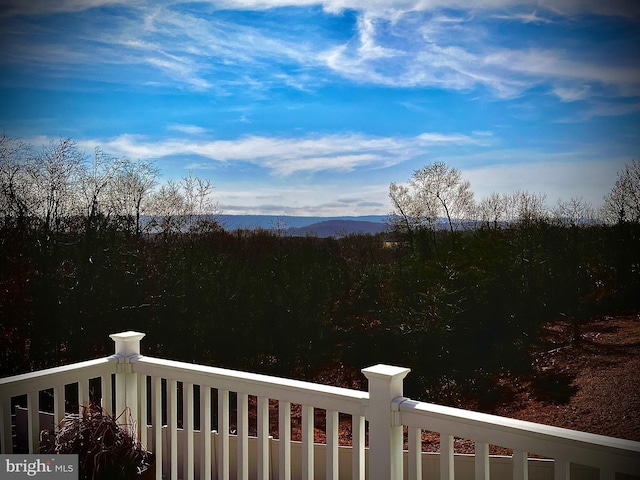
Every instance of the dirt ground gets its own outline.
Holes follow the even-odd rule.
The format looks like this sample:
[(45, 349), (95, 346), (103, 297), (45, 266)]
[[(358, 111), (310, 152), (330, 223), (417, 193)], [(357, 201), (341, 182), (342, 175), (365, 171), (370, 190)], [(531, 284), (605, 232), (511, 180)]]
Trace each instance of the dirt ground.
[(548, 340), (556, 346), (538, 355), (541, 371), (551, 372), (549, 377), (558, 379), (559, 399), (536, 398), (532, 393), (532, 385), (522, 385), (514, 401), (497, 409), (494, 413), (514, 418), (632, 440), (640, 441), (640, 313), (608, 317), (596, 318), (581, 326), (579, 345), (572, 344), (570, 325), (566, 322), (558, 322), (548, 326)]
[[(595, 318), (579, 326), (579, 342), (574, 341), (573, 329), (569, 321), (558, 321), (550, 323), (545, 327), (548, 348), (537, 354), (534, 360), (538, 374), (534, 380), (505, 379), (516, 394), (508, 402), (497, 406), (485, 413), (631, 440), (640, 441), (640, 313), (631, 313)], [(425, 433), (423, 437), (423, 451), (437, 451), (439, 439), (437, 435)], [(463, 453), (473, 453), (473, 441), (456, 440), (456, 451)], [(492, 446), (491, 454), (511, 454), (508, 449)]]
[[(640, 313), (629, 313), (595, 318), (581, 325), (577, 343), (570, 322), (562, 320), (549, 323), (545, 328), (546, 332), (547, 348), (537, 354), (534, 360), (538, 374), (532, 379), (505, 378), (504, 383), (514, 393), (505, 403), (497, 405), (484, 412), (512, 418), (631, 440), (640, 441)], [(439, 451), (439, 437), (437, 433), (423, 432), (423, 451)], [(350, 445), (350, 418), (340, 419), (340, 444)], [(316, 412), (315, 441), (324, 443), (324, 412)], [(459, 453), (473, 453), (473, 441), (455, 439), (455, 450)], [(292, 433), (293, 440), (300, 438), (300, 427), (295, 410), (297, 406), (293, 406)], [(490, 446), (491, 454), (510, 454), (511, 450), (496, 446)]]

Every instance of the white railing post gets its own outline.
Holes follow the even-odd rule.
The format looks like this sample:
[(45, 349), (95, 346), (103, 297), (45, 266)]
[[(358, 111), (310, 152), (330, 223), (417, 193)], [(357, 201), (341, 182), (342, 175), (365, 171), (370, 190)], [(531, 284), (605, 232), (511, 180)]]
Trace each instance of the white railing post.
[[(131, 360), (140, 357), (140, 341), (146, 335), (143, 333), (129, 331), (110, 335), (110, 337), (115, 343), (115, 355), (118, 359), (118, 363), (116, 369), (116, 410), (113, 415), (119, 416), (128, 407), (131, 413), (131, 417), (138, 428), (138, 432), (134, 432), (138, 438), (141, 423), (139, 416), (138, 391), (138, 375), (132, 371)], [(127, 424), (129, 420), (128, 418), (121, 418), (121, 424)]]
[(371, 480), (402, 480), (403, 476), (402, 455), (403, 445), (402, 426), (399, 420), (400, 411), (393, 411), (394, 400), (403, 397), (403, 380), (411, 369), (384, 365), (377, 365), (361, 370), (369, 382), (369, 400), (366, 416), (369, 422), (369, 471)]

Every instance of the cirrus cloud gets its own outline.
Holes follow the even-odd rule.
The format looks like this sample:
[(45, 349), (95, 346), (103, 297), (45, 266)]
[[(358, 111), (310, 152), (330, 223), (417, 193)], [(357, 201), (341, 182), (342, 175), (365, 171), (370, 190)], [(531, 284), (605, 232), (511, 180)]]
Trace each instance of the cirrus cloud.
[[(230, 140), (204, 140), (200, 138), (177, 138), (153, 141), (143, 136), (126, 134), (109, 139), (81, 141), (85, 147), (92, 148), (96, 145), (113, 155), (154, 159), (177, 156), (191, 157), (196, 156), (216, 162), (248, 162), (263, 167), (275, 175), (286, 176), (298, 173), (311, 173), (325, 171), (352, 171), (358, 168), (378, 168), (393, 165), (426, 153), (430, 147), (437, 146), (488, 145), (488, 134), (477, 135), (426, 133), (411, 137), (385, 137), (351, 133), (349, 134), (311, 135), (300, 137), (269, 137), (252, 135)], [(180, 126), (173, 128), (191, 133), (202, 133), (196, 126)], [(203, 167), (203, 163), (197, 163), (197, 167)]]

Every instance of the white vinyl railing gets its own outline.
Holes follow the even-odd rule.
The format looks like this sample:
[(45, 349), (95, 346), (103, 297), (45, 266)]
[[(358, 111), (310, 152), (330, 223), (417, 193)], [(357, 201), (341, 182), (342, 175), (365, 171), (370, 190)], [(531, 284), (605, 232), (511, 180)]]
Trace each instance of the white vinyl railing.
[(440, 480), (454, 480), (453, 444), (454, 436), (475, 440), (475, 480), (488, 480), (490, 476), (489, 445), (500, 445), (513, 449), (513, 480), (526, 480), (528, 476), (528, 452), (554, 459), (554, 480), (569, 479), (572, 463), (599, 469), (599, 480), (614, 480), (617, 472), (640, 475), (640, 443), (609, 437), (528, 422), (405, 399), (400, 397), (394, 401), (394, 410), (398, 412), (402, 424), (408, 426), (409, 452), (409, 478), (422, 478), (419, 445), (419, 440), (422, 429), (440, 432)]
[[(26, 407), (28, 411), (28, 449), (30, 453), (38, 452), (40, 433), (45, 427), (40, 425), (38, 412), (40, 408), (39, 401), (39, 395), (41, 391), (51, 390), (53, 398), (53, 414), (55, 419), (61, 419), (65, 412), (65, 402), (68, 401), (76, 405), (84, 405), (89, 403), (90, 396), (89, 383), (90, 379), (100, 379), (102, 397), (111, 398), (112, 385), (111, 376), (115, 372), (117, 358), (114, 356), (45, 370), (7, 378), (0, 379), (0, 453), (12, 453), (12, 398), (26, 396)], [(66, 398), (65, 385), (77, 384), (77, 399)], [(105, 402), (105, 409), (111, 414), (110, 402)]]
[[(364, 415), (369, 394), (364, 392), (248, 373), (144, 357), (139, 357), (133, 364), (134, 374), (149, 376), (151, 380), (151, 395), (153, 434), (152, 445), (159, 445), (162, 441), (162, 420), (161, 396), (165, 393), (167, 399), (169, 447), (167, 453), (171, 470), (169, 478), (179, 478), (178, 459), (181, 452), (186, 459), (184, 479), (194, 478), (197, 468), (204, 479), (210, 477), (212, 451), (209, 434), (200, 439), (199, 453), (194, 451), (194, 386), (199, 385), (200, 425), (211, 425), (211, 390), (217, 390), (218, 416), (217, 441), (217, 478), (225, 479), (230, 477), (231, 463), (235, 460), (236, 477), (240, 479), (249, 477), (249, 396), (254, 397), (257, 405), (257, 450), (255, 470), (259, 479), (268, 479), (270, 474), (269, 435), (269, 400), (278, 402), (279, 437), (278, 448), (278, 469), (280, 478), (292, 478), (291, 461), (291, 404), (302, 405), (302, 440), (303, 478), (313, 478), (314, 462), (314, 407), (327, 411), (327, 444), (326, 471), (338, 473), (338, 413), (351, 414), (353, 419), (354, 455), (360, 459), (353, 462), (352, 478), (364, 479)], [(230, 402), (229, 397), (231, 392), (235, 393), (237, 408), (237, 432), (235, 440), (236, 459), (230, 458), (229, 433)], [(178, 381), (182, 385), (184, 443), (179, 447), (177, 428)], [(147, 400), (143, 390), (139, 405), (147, 405)], [(162, 462), (164, 453), (159, 452), (158, 462)], [(162, 391), (162, 379), (166, 384), (166, 392)], [(200, 458), (199, 465), (189, 459)]]
[[(99, 385), (101, 404), (108, 412), (121, 413), (127, 406), (136, 422), (136, 434), (156, 455), (156, 479), (282, 479), (343, 478), (381, 480), (437, 478), (446, 480), (463, 479), (552, 480), (574, 480), (587, 477), (614, 480), (617, 474), (640, 475), (640, 443), (414, 401), (403, 397), (403, 380), (409, 369), (381, 365), (362, 370), (370, 385), (367, 392), (142, 356), (140, 350), (141, 333), (125, 332), (111, 336), (115, 343), (115, 354), (106, 358), (0, 379), (0, 453), (11, 453), (13, 448), (14, 408), (16, 398), (26, 395), (27, 443), (29, 452), (37, 452), (40, 431), (51, 426), (41, 424), (39, 393), (45, 390), (53, 394), (53, 412), (49, 416), (57, 421), (64, 415), (66, 403), (80, 406), (89, 402), (89, 385)], [(468, 456), (453, 455), (453, 436), (474, 440), (473, 470), (464, 469)], [(435, 456), (421, 452), (423, 430), (440, 433), (440, 451), (435, 469), (431, 467)], [(314, 419), (318, 409), (326, 411), (326, 446), (314, 444)], [(351, 417), (352, 447), (339, 447), (339, 418)], [(292, 405), (301, 413), (301, 442), (291, 442)], [(529, 456), (528, 452), (550, 458), (544, 464), (549, 475), (530, 474), (530, 466), (543, 464)], [(489, 444), (514, 449), (512, 458), (489, 457)], [(270, 407), (277, 403), (278, 440), (269, 436)], [(77, 398), (67, 398), (65, 386), (77, 383)], [(512, 464), (505, 476), (498, 467), (506, 459)], [(217, 429), (212, 431), (212, 408), (216, 402)], [(408, 452), (402, 452), (405, 435), (408, 439)], [(230, 432), (232, 416), (236, 432)]]

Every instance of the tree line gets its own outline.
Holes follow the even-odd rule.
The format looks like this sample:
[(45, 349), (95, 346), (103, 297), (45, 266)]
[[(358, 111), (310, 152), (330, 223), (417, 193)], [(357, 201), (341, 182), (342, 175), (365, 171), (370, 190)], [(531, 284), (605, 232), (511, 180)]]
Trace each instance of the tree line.
[(470, 182), (463, 179), (462, 172), (441, 162), (435, 162), (415, 171), (406, 185), (390, 183), (389, 195), (393, 208), (392, 224), (395, 229), (402, 231), (410, 237), (418, 230), (434, 230), (438, 219), (444, 218), (451, 233), (457, 230), (473, 227), (498, 228), (510, 225), (528, 225), (541, 221), (550, 221), (567, 226), (575, 226), (600, 223), (609, 224), (640, 221), (640, 161), (634, 160), (624, 166), (610, 192), (604, 197), (602, 207), (596, 208), (581, 197), (575, 197), (568, 200), (560, 199), (554, 207), (548, 207), (545, 194), (520, 191), (504, 194), (493, 193), (475, 202)]
[[(113, 349), (107, 334), (126, 329), (146, 332), (142, 353), (168, 358), (360, 387), (359, 369), (379, 362), (412, 367), (406, 388), (412, 397), (453, 404), (469, 398), (497, 398), (501, 393), (501, 379), (506, 375), (539, 376), (531, 356), (545, 345), (541, 330), (546, 322), (561, 317), (571, 319), (575, 340), (580, 341), (579, 323), (591, 316), (640, 306), (640, 225), (627, 186), (638, 188), (636, 161), (621, 173), (609, 196), (617, 216), (613, 221), (583, 221), (584, 215), (522, 215), (539, 210), (531, 197), (512, 219), (503, 216), (476, 217), (474, 228), (461, 221), (459, 206), (440, 189), (432, 200), (415, 188), (429, 183), (424, 175), (409, 187), (389, 187), (409, 209), (390, 217), (389, 232), (379, 235), (348, 235), (340, 238), (286, 237), (281, 229), (224, 231), (213, 216), (200, 215), (212, 209), (209, 184), (190, 175), (179, 182), (159, 184), (159, 173), (153, 164), (110, 157), (99, 151), (86, 160), (70, 140), (55, 141), (38, 152), (6, 136), (0, 144), (2, 204), (0, 292), (0, 375), (8, 375), (109, 354)], [(448, 229), (434, 229), (433, 214), (447, 219)], [(459, 175), (451, 192), (470, 189)], [(403, 202), (402, 197), (423, 200), (430, 208)], [(389, 235), (395, 240), (395, 249), (385, 246)], [(140, 221), (143, 216), (155, 217), (151, 223)], [(446, 204), (449, 215), (437, 211)], [(575, 213), (579, 204), (566, 206)]]
[[(179, 181), (168, 180), (160, 185), (160, 172), (153, 162), (110, 156), (97, 147), (92, 156), (86, 156), (71, 138), (62, 138), (43, 146), (39, 150), (20, 140), (3, 134), (0, 138), (0, 204), (4, 222), (42, 231), (45, 235), (77, 230), (80, 223), (87, 233), (108, 226), (134, 234), (176, 232), (190, 226), (197, 216), (215, 212), (215, 205), (211, 199), (211, 182), (190, 174)], [(143, 221), (147, 216), (153, 221)]]

